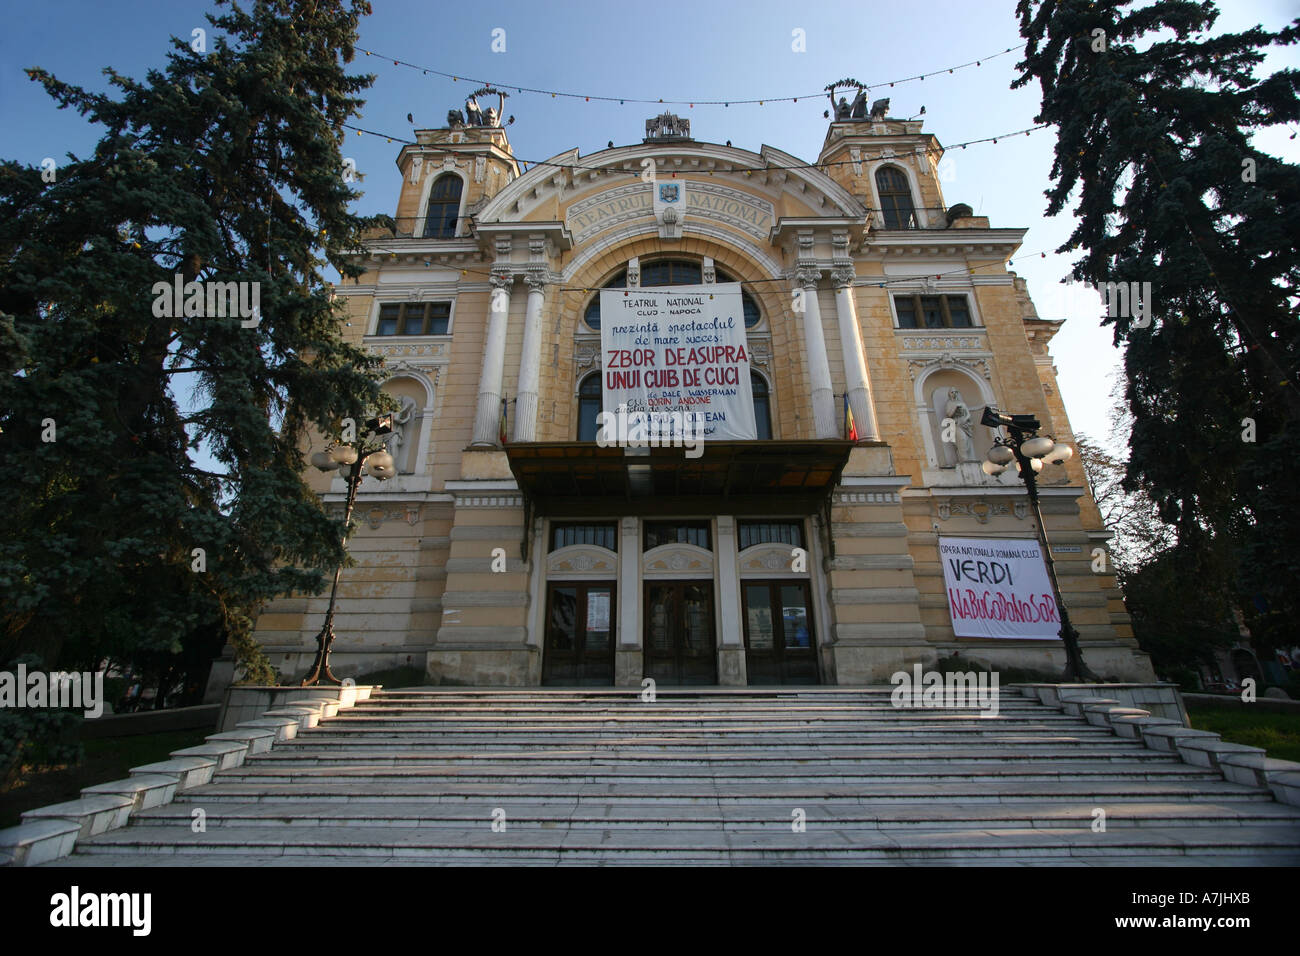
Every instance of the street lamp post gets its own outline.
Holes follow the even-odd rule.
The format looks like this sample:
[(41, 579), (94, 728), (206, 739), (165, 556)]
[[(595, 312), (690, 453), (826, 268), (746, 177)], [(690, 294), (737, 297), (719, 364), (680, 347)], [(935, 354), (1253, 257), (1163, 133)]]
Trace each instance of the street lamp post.
[[(312, 455), (312, 463), (323, 472), (340, 470), (347, 484), (344, 524), (345, 544), (358, 488), (362, 477), (367, 473), (381, 481), (391, 478), (395, 472), (395, 464), (385, 445), (374, 440), (379, 436), (392, 431), (392, 415), (383, 415), (366, 422), (366, 436), (353, 443), (336, 442), (324, 451)], [(317, 649), (312, 670), (301, 686), (312, 686), (323, 680), (328, 683), (343, 684), (330, 670), (329, 656), (335, 637), (333, 626), (337, 594), (342, 567), (341, 561), (335, 569), (328, 608), (323, 626), (316, 639)]]
[(1060, 633), (1066, 650), (1066, 667), (1062, 677), (1064, 682), (1098, 681), (1083, 661), (1077, 632), (1071, 623), (1062, 596), (1042, 516), (1036, 475), (1046, 463), (1061, 465), (1072, 457), (1073, 449), (1047, 436), (1037, 435), (1041, 423), (1031, 415), (1007, 415), (992, 407), (985, 407), (981, 424), (994, 429), (1004, 427), (1009, 435), (1007, 439), (997, 438), (982, 466), (983, 473), (993, 476), (1002, 473), (1014, 462), (1025, 485), (1037, 528), (1037, 534), (1060, 617)]

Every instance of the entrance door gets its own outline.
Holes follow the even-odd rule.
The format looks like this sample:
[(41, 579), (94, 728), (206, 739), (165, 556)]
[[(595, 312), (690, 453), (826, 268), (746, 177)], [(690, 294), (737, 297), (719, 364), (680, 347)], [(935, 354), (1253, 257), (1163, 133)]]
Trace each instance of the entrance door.
[(665, 685), (710, 685), (718, 683), (714, 626), (713, 587), (711, 581), (666, 581), (646, 583), (644, 661), (643, 675)]
[(615, 611), (615, 590), (612, 582), (572, 583), (550, 583), (548, 590), (542, 673), (542, 684), (575, 686), (612, 685), (614, 680), (613, 622)]
[(807, 581), (742, 581), (742, 592), (748, 684), (819, 684), (809, 588)]

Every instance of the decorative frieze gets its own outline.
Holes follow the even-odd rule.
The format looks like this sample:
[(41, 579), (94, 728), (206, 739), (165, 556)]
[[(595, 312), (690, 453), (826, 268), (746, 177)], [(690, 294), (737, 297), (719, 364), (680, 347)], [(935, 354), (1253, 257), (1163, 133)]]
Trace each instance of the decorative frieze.
[(902, 502), (898, 492), (871, 492), (849, 491), (838, 491), (834, 493), (833, 504), (838, 505), (869, 504), (889, 504)]
[(903, 351), (927, 351), (974, 349), (982, 349), (987, 348), (983, 331), (956, 335), (917, 334), (906, 332), (899, 332)]
[(522, 508), (524, 503), (521, 495), (456, 495), (456, 508)]
[(443, 343), (404, 343), (390, 345), (368, 344), (368, 348), (372, 353), (382, 356), (409, 356), (423, 358), (438, 358), (447, 356), (447, 345)]
[(960, 501), (946, 500), (937, 502), (936, 507), (939, 518), (945, 521), (955, 516), (973, 517), (978, 523), (985, 524), (992, 517), (1013, 515), (1022, 521), (1028, 514), (1028, 504), (1024, 502), (1014, 502), (1009, 505), (1004, 502), (992, 502), (982, 499), (971, 501)]
[(958, 357), (946, 352), (941, 355), (930, 358), (908, 358), (908, 374), (914, 382), (919, 376), (933, 369), (949, 369), (960, 368), (981, 376), (987, 380), (991, 380), (991, 369), (988, 356), (983, 355)]

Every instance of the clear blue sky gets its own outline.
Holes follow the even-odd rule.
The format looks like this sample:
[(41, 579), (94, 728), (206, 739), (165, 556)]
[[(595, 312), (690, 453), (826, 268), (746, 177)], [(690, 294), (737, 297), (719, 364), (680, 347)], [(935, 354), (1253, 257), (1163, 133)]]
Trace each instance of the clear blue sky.
[[(875, 84), (984, 57), (1021, 43), (1011, 0), (931, 0), (927, 2), (664, 2), (648, 5), (613, 2), (454, 4), (424, 0), (376, 0), (376, 12), (361, 25), (361, 46), (394, 57), (496, 82), (600, 95), (685, 100), (801, 96), (798, 103), (678, 109), (692, 120), (694, 138), (755, 149), (767, 143), (811, 162), (825, 138), (825, 96), (803, 97), (844, 76)], [(187, 39), (213, 5), (205, 0), (44, 0), (36, 4), (6, 0), (0, 37), (0, 155), (37, 165), (43, 158), (88, 153), (99, 134), (74, 113), (59, 110), (21, 71), (40, 65), (66, 81), (104, 89), (103, 66), (137, 77), (162, 64), (172, 35)], [(1043, 216), (1054, 138), (1047, 130), (950, 152), (954, 162), (943, 192), (948, 205), (965, 201), (998, 226), (1030, 228), (1013, 268), (1026, 278), (1041, 316), (1069, 320), (1052, 345), (1075, 431), (1101, 436), (1106, 432), (1109, 383), (1118, 361), (1096, 296), (1059, 287), (1070, 260), (1052, 252), (1071, 231), (1068, 212), (1050, 221)], [(926, 106), (926, 128), (946, 145), (1031, 127), (1039, 100), (1037, 86), (1010, 91), (1017, 57), (1013, 52), (972, 68), (872, 92), (892, 99), (891, 115), (910, 117)], [(512, 147), (522, 159), (544, 159), (576, 145), (584, 155), (606, 146), (639, 142), (654, 105), (608, 104), (521, 93), (507, 100)], [(443, 125), (447, 109), (460, 106), (472, 86), (398, 67), (379, 56), (360, 56), (355, 67), (378, 75), (359, 125), (404, 136), (410, 111), (420, 127)], [(358, 212), (392, 212), (399, 187), (394, 161), (398, 146), (370, 136), (350, 137), (347, 152), (367, 178)], [(1227, 0), (1216, 30), (1239, 30), (1258, 23), (1277, 28), (1297, 14), (1297, 3), (1284, 0)], [(1283, 132), (1259, 141), (1259, 147), (1296, 162), (1300, 146)], [(1269, 57), (1267, 69), (1300, 66), (1295, 48)], [(505, 53), (492, 52), (493, 30), (505, 30)], [(807, 52), (792, 51), (793, 30), (804, 30)]]

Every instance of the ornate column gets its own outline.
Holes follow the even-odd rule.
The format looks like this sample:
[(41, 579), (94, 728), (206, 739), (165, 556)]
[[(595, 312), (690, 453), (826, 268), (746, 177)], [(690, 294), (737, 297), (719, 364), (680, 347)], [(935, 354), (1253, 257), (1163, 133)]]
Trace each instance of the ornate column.
[(730, 515), (718, 515), (717, 520), (716, 557), (718, 573), (718, 605), (721, 628), (718, 645), (719, 684), (744, 687), (747, 683), (744, 650), (742, 601), (741, 601), (736, 518)]
[(817, 285), (821, 271), (817, 266), (800, 264), (796, 273), (797, 283), (803, 290), (805, 345), (809, 367), (810, 385), (816, 438), (839, 438), (834, 408), (834, 399), (817, 294)]
[(638, 518), (624, 515), (619, 523), (617, 594), (618, 632), (615, 647), (615, 686), (639, 687), (643, 678), (643, 645), (641, 629), (641, 604), (643, 589), (640, 570), (641, 544)]
[(511, 288), (514, 276), (507, 270), (494, 270), (490, 277), (492, 291), (488, 325), (485, 340), (476, 415), (471, 445), (478, 447), (495, 447), (499, 445), (499, 427), (501, 407), (504, 356)]
[(541, 317), (544, 300), (545, 273), (539, 269), (530, 269), (523, 279), (529, 289), (516, 396), (516, 415), (514, 427), (514, 442), (531, 442), (536, 440), (536, 425), (538, 401), (541, 339)]
[(849, 405), (861, 439), (877, 440), (879, 436), (861, 334), (853, 295), (854, 267), (850, 264), (837, 264), (831, 274), (835, 289), (836, 309), (841, 341)]

